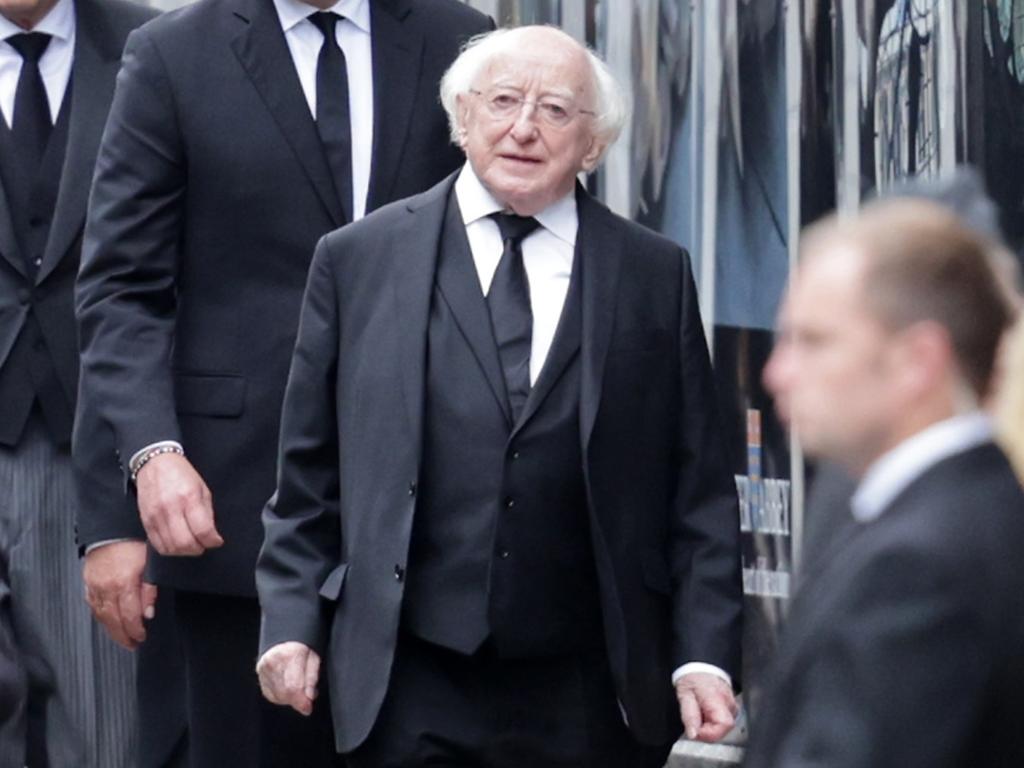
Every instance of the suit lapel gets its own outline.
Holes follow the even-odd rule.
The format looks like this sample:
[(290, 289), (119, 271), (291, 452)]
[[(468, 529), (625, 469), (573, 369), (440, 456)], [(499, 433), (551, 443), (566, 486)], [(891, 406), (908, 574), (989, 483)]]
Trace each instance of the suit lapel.
[(476, 272), (470, 247), (455, 197), (452, 193), (449, 198), (437, 270), (437, 285), (459, 329), (473, 353), (507, 422), (511, 427), (511, 414), (504, 377), (491, 326), (490, 314)]
[(401, 165), (401, 152), (404, 147), (421, 75), (422, 33), (415, 24), (409, 23), (407, 17), (411, 10), (409, 0), (379, 0), (371, 4), (371, 19), (374, 108), (374, 131), (367, 209), (371, 211), (388, 201)]
[(276, 13), (270, 0), (244, 0), (234, 13), (244, 27), (231, 44), (235, 53), (293, 151), (335, 225), (339, 226), (344, 223), (343, 214), (317, 130), (304, 95)]
[(600, 401), (605, 363), (617, 304), (620, 268), (625, 251), (622, 229), (614, 226), (614, 215), (591, 198), (582, 188), (577, 186), (577, 200), (579, 215), (578, 254), (584, 254), (587, 261), (586, 268), (582, 270), (582, 333), (581, 350), (582, 358), (580, 406), (580, 423), (582, 448), (585, 457)]
[(394, 235), (396, 262), (393, 275), (394, 297), (394, 312), (400, 332), (402, 359), (398, 362), (402, 372), (402, 388), (409, 424), (409, 433), (414, 441), (417, 457), (422, 433), (425, 379), (426, 345), (430, 306), (442, 229), (449, 193), (457, 175), (453, 174), (427, 192), (405, 203), (409, 212), (408, 226)]
[(52, 271), (71, 247), (81, 231), (86, 211), (93, 170), (113, 91), (120, 60), (120, 51), (100, 24), (101, 17), (87, 0), (80, 3), (76, 16), (76, 37), (72, 75), (69, 85), (70, 109), (67, 145), (59, 190), (50, 231), (36, 281), (41, 283)]

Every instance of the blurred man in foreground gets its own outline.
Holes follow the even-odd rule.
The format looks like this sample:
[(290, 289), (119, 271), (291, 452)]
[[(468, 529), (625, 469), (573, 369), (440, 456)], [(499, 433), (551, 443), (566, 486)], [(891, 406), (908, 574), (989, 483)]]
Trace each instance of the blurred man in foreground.
[(803, 258), (782, 311), (780, 340), (765, 371), (766, 383), (810, 456), (836, 461), (858, 480), (847, 519), (818, 558), (819, 570), (798, 593), (748, 754), (747, 766), (825, 766), (829, 768), (985, 765), (1020, 765), (1024, 755), (1024, 735), (1018, 725), (1024, 704), (1024, 574), (1015, 549), (1024, 536), (1024, 496), (978, 405), (989, 389), (999, 341), (1014, 311), (990, 255), (990, 243), (964, 227), (954, 215), (931, 203), (907, 200), (872, 204), (853, 221), (818, 224), (805, 236)]

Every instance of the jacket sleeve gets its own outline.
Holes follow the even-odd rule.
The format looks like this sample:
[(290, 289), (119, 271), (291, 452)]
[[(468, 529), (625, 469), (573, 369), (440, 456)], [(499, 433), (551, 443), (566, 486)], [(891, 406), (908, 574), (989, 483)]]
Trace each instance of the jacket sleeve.
[(170, 368), (177, 302), (176, 285), (183, 214), (182, 205), (186, 182), (185, 162), (171, 87), (159, 52), (143, 27), (128, 38), (108, 121), (100, 146), (83, 241), (82, 257), (75, 298), (85, 393), (98, 418), (112, 427), (117, 448), (126, 461), (139, 449), (158, 440), (180, 440)]
[(260, 652), (284, 641), (299, 641), (322, 653), (327, 632), (325, 612), (329, 603), (318, 596), (321, 590), (330, 601), (338, 598), (345, 569), (340, 565), (339, 440), (336, 401), (336, 386), (338, 366), (339, 314), (326, 237), (318, 244), (309, 274), (283, 407), (278, 458), (278, 486), (263, 512), (264, 540), (257, 564), (256, 581), (262, 612)]
[(680, 252), (680, 362), (681, 404), (678, 439), (680, 467), (673, 506), (670, 552), (676, 594), (673, 617), (673, 659), (675, 667), (688, 662), (710, 663), (729, 673), (736, 688), (740, 688), (742, 616), (742, 592), (739, 519), (734, 481), (726, 458), (714, 379), (697, 301), (697, 294), (687, 254)]

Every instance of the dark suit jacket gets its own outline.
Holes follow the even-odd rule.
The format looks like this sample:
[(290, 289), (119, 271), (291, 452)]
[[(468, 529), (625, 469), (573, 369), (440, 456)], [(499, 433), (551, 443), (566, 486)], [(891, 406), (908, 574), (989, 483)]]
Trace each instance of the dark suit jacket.
[(942, 461), (909, 486), (876, 521), (848, 527), (821, 552), (815, 578), (804, 580), (796, 597), (753, 733), (745, 765), (751, 768), (818, 766), (825, 768), (942, 768), (946, 766), (1018, 766), (1024, 764), (1024, 653), (1024, 570), (1020, 566), (1019, 542), (1024, 541), (1024, 495), (1006, 459), (994, 445), (988, 444)]
[[(453, 177), (423, 194), (391, 206), (322, 240), (313, 260), (283, 415), (278, 496), (264, 512), (266, 538), (256, 576), (265, 617), (260, 648), (295, 639), (323, 652), (329, 629), (330, 647), (323, 669), (329, 679), (339, 748), (346, 752), (362, 742), (374, 721), (386, 689), (396, 641), (421, 454), (427, 326), (439, 237)], [(741, 603), (737, 514), (734, 485), (720, 450), (712, 376), (687, 256), (677, 245), (613, 214), (580, 190), (578, 258), (583, 258), (580, 429), (592, 542), (597, 566), (610, 667), (632, 730), (642, 742), (665, 743), (681, 731), (669, 678), (675, 666), (694, 659), (716, 664), (738, 677)]]
[[(217, 523), (226, 545), (200, 558), (153, 558), (153, 579), (179, 588), (241, 595), (254, 593), (253, 566), (261, 539), (258, 513), (273, 490), (274, 458), (280, 407), (306, 273), (318, 237), (344, 222), (324, 154), (271, 0), (202, 0), (154, 21), (129, 39), (96, 171), (77, 293), (83, 364), (83, 392), (113, 431), (123, 465), (139, 449), (159, 439), (178, 439), (212, 490)], [(449, 143), (447, 124), (437, 99), (438, 81), (465, 38), (488, 28), (486, 17), (454, 0), (374, 0), (371, 6), (374, 83), (374, 142), (368, 208), (429, 187), (457, 165), (461, 154)], [(97, 511), (83, 542), (111, 535), (122, 524), (137, 533), (138, 525), (118, 509), (116, 520)]]
[(0, 367), (8, 357), (31, 312), (37, 320), (68, 402), (75, 402), (79, 361), (72, 295), (77, 270), (90, 181), (124, 43), (130, 31), (155, 15), (155, 11), (119, 0), (81, 0), (76, 3), (76, 37), (70, 91), (69, 136), (56, 207), (53, 214), (49, 236), (37, 274), (30, 280), (15, 234), (5, 193), (0, 184)]

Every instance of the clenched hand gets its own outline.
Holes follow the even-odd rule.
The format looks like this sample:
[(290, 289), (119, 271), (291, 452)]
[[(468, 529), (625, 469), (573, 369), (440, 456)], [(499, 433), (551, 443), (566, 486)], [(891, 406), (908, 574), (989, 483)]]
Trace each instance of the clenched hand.
[(290, 706), (302, 715), (310, 715), (317, 695), (317, 685), (320, 667), (320, 658), (317, 653), (304, 644), (297, 642), (285, 642), (273, 646), (264, 653), (258, 661), (256, 670), (259, 677), (260, 687), (265, 698), (272, 703)]
[(728, 684), (722, 679), (715, 675), (703, 672), (695, 672), (681, 676), (675, 686), (686, 737), (706, 742), (716, 742), (725, 736), (734, 726), (738, 708), (733, 692)]
[(208, 549), (220, 547), (224, 542), (215, 525), (211, 492), (202, 478), (186, 458), (177, 454), (169, 453), (155, 457), (139, 470), (136, 481), (140, 517), (149, 539), (156, 551), (163, 555), (199, 555)]

